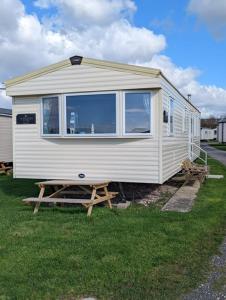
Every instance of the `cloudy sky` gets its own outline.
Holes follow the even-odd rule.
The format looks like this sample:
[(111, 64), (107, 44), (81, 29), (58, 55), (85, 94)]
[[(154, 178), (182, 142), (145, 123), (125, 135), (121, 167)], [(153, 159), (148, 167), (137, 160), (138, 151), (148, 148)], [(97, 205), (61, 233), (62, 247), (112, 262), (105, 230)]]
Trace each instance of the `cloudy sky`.
[[(193, 101), (201, 110), (204, 117), (215, 113), (217, 117), (226, 113), (226, 71), (225, 64), (226, 42), (226, 0), (159, 0), (64, 0), (1, 0), (0, 17), (0, 82), (13, 77), (74, 55), (78, 55), (160, 68), (166, 75), (185, 95), (191, 92)], [(4, 91), (0, 91), (0, 107), (11, 107), (11, 99), (5, 95)]]

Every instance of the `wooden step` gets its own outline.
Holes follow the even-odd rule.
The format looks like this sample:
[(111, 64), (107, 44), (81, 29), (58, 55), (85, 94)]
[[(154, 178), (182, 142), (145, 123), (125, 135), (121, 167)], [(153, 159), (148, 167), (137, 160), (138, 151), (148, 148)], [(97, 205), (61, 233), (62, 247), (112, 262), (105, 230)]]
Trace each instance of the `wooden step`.
[(21, 200), (24, 202), (33, 202), (50, 203), (60, 203), (77, 204), (87, 204), (91, 203), (91, 200), (89, 199), (75, 199), (57, 198), (51, 198), (45, 197), (43, 198), (28, 198)]

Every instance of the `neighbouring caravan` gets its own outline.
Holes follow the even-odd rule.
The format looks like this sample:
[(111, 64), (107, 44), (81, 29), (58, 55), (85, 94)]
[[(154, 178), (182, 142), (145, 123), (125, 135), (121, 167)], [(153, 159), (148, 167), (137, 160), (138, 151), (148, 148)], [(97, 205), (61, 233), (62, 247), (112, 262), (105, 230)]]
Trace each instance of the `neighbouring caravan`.
[(201, 140), (204, 140), (202, 141), (207, 140), (205, 141), (210, 140), (216, 140), (217, 138), (217, 128), (211, 129), (213, 128), (201, 128)]
[(12, 138), (12, 111), (8, 109), (6, 109), (0, 108), (0, 161), (4, 161), (5, 162), (10, 163), (13, 161), (13, 157)]
[(222, 118), (218, 123), (218, 127), (217, 138), (220, 143), (226, 143), (226, 117)]
[(160, 70), (75, 56), (23, 76), (5, 81), (7, 94), (13, 97), (13, 132), (14, 154), (14, 178), (57, 179), (109, 180), (120, 182), (163, 183), (180, 170), (182, 161), (187, 158), (195, 159), (199, 155), (200, 135), (200, 112), (188, 99), (183, 96), (163, 74)]

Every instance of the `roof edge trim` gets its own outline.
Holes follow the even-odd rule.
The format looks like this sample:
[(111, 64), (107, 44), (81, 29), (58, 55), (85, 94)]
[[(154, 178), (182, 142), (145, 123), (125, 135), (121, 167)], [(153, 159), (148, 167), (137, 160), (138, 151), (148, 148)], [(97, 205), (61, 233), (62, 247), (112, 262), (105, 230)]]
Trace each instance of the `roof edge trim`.
[(7, 80), (3, 83), (6, 85), (6, 88), (26, 81), (35, 78), (39, 77), (40, 75), (44, 75), (55, 71), (71, 65), (71, 63), (69, 59), (67, 59), (60, 62), (44, 67), (32, 72), (30, 72), (24, 75), (16, 77), (12, 79)]
[(120, 63), (109, 61), (95, 59), (87, 58), (83, 57), (82, 63), (80, 64), (87, 65), (92, 65), (96, 67), (108, 68), (121, 71), (127, 71), (139, 74), (148, 75), (152, 75), (156, 76), (160, 75), (161, 71), (158, 69), (151, 68), (133, 65), (128, 64)]
[(161, 70), (160, 73), (160, 74), (162, 77), (163, 78), (179, 93), (181, 97), (183, 97), (193, 108), (200, 113), (202, 112), (192, 103), (192, 102), (187, 99), (189, 98), (187, 98), (180, 92), (178, 88), (176, 88), (173, 84), (162, 72)]

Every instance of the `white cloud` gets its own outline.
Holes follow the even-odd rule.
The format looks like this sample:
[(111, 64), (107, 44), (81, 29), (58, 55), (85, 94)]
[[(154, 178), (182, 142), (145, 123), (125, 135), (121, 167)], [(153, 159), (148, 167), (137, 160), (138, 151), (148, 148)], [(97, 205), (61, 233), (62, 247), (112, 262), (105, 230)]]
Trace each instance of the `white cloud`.
[(208, 28), (211, 33), (217, 38), (222, 38), (226, 37), (226, 1), (224, 0), (215, 0), (217, 1), (209, 0), (190, 0), (189, 4), (188, 5), (188, 12), (189, 12), (196, 15), (200, 23), (204, 23)]
[[(220, 114), (226, 104), (226, 90), (213, 86), (202, 85), (198, 82), (199, 70), (191, 67), (183, 68), (175, 65), (169, 57), (160, 54), (166, 47), (165, 37), (146, 28), (137, 27), (130, 21), (136, 9), (134, 1), (130, 0), (73, 0), (37, 0), (35, 4), (48, 10), (42, 21), (34, 14), (27, 14), (21, 0), (2, 0), (0, 14), (0, 50), (1, 64), (0, 82), (9, 78), (74, 55), (79, 55), (125, 62), (160, 68), (166, 75), (185, 95), (191, 92), (193, 102), (198, 105), (205, 114)], [(10, 107), (10, 100), (1, 90), (0, 95), (0, 107)], [(54, 6), (58, 9), (55, 16), (48, 17), (50, 12), (48, 8)], [(64, 21), (67, 15), (67, 23)]]
[(144, 65), (153, 67), (154, 68), (158, 68), (165, 72), (164, 73), (171, 81), (172, 82), (176, 83), (177, 87), (177, 88), (181, 89), (189, 82), (190, 82), (195, 79), (200, 75), (200, 71), (196, 69), (191, 67), (185, 68), (179, 67), (174, 64), (169, 57), (162, 55), (155, 55), (151, 61), (152, 62), (145, 63)]
[(60, 23), (64, 25), (80, 27), (86, 26), (97, 25), (105, 26), (110, 24), (114, 21), (123, 18), (131, 17), (136, 10), (136, 6), (133, 0), (128, 0), (70, 0), (38, 0), (34, 2), (36, 6), (46, 9), (50, 7), (56, 7), (61, 21)]
[[(7, 21), (12, 18), (11, 11), (15, 12), (13, 18), (15, 25), (10, 33), (5, 31), (5, 26), (0, 26), (0, 56), (5, 58), (1, 62), (1, 80), (29, 71), (36, 68), (76, 54), (87, 56), (118, 60), (123, 61), (134, 61), (136, 57), (142, 62), (151, 59), (152, 55), (159, 52), (165, 48), (166, 44), (164, 36), (155, 34), (151, 31), (145, 28), (139, 28), (132, 25), (127, 19), (123, 18), (112, 21), (109, 25), (103, 26), (96, 25), (90, 26), (84, 29), (73, 29), (55, 30), (51, 29), (40, 21), (35, 15), (26, 14), (21, 2), (20, 1), (2, 0), (3, 4), (1, 8), (1, 13)], [(123, 11), (128, 10), (130, 11), (133, 3), (132, 1), (120, 1)], [(112, 11), (116, 1), (103, 0), (104, 8), (107, 2), (112, 3)], [(68, 3), (73, 1), (65, 0), (64, 2)]]
[(170, 58), (163, 55), (155, 55), (151, 61), (144, 64), (146, 66), (157, 68), (161, 69), (164, 73), (172, 82), (176, 84), (177, 88), (185, 95), (192, 94), (192, 102), (200, 108), (202, 115), (206, 117), (214, 113), (217, 116), (221, 116), (225, 112), (226, 108), (226, 90), (218, 87), (214, 85), (202, 85), (198, 82), (198, 78), (200, 74), (200, 71), (194, 68), (184, 68), (176, 66), (171, 60)]

